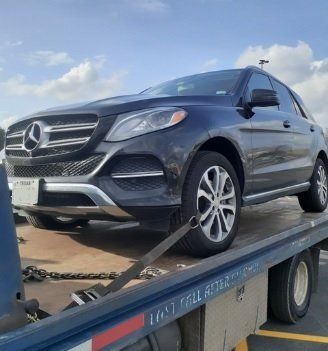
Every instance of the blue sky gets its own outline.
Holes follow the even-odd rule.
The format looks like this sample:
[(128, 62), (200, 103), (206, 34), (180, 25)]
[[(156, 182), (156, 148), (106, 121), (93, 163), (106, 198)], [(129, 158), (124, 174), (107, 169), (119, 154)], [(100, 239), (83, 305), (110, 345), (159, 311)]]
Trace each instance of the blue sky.
[[(318, 97), (308, 92), (319, 83), (325, 87), (328, 82), (328, 2), (323, 0), (312, 1), (208, 0), (31, 0), (18, 1), (1, 0), (0, 9), (0, 121), (7, 123), (22, 115), (47, 107), (114, 95), (138, 92), (155, 83), (179, 76), (209, 70), (233, 67), (237, 65), (257, 64), (258, 55), (270, 55), (268, 69), (277, 74), (302, 93), (310, 96), (306, 101), (316, 109)], [(326, 107), (322, 106), (316, 113), (320, 121), (325, 121)], [(285, 73), (293, 63), (290, 76)]]

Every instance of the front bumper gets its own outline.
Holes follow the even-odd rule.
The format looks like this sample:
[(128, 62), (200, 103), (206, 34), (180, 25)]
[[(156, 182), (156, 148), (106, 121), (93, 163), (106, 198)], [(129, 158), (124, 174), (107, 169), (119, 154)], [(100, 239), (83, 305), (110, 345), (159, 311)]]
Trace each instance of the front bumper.
[[(42, 205), (24, 206), (19, 206), (19, 208), (27, 212), (40, 212), (58, 216), (66, 215), (76, 217), (91, 217), (95, 219), (100, 219), (103, 217), (107, 219), (110, 217), (116, 220), (135, 220), (135, 218), (120, 208), (100, 189), (92, 184), (74, 183), (45, 183), (41, 185), (41, 193), (80, 194), (87, 196), (96, 206), (46, 206)], [(9, 181), (9, 189), (12, 190), (13, 183)]]
[[(43, 179), (41, 194), (63, 194), (67, 197), (71, 194), (78, 194), (87, 196), (92, 202), (91, 206), (87, 204), (70, 203), (69, 198), (64, 207), (55, 201), (42, 201), (36, 206), (19, 206), (19, 209), (29, 213), (42, 213), (61, 216), (85, 217), (91, 219), (102, 219), (124, 221), (136, 221), (144, 224), (163, 221), (167, 222), (171, 215), (181, 204), (181, 194), (185, 175), (187, 171), (191, 160), (199, 145), (207, 136), (207, 131), (190, 121), (188, 128), (184, 127), (184, 122), (174, 127), (162, 131), (144, 135), (124, 141), (112, 143), (102, 141), (77, 158), (70, 159), (69, 162), (74, 162), (86, 156), (90, 158), (94, 155), (103, 155), (100, 162), (90, 173), (81, 175), (69, 175), (69, 172), (75, 172), (79, 168), (75, 165), (67, 167), (61, 164), (62, 169), (61, 176), (51, 173), (55, 164), (52, 157), (21, 160), (7, 161), (16, 167), (38, 167), (43, 174), (39, 176), (32, 175), (31, 177)], [(158, 161), (160, 169), (147, 166), (145, 170), (115, 170), (115, 166), (122, 161), (123, 165), (128, 159), (135, 157), (151, 158)], [(25, 176), (15, 174), (8, 179), (10, 183)], [(132, 189), (130, 185), (124, 188), (131, 179), (135, 180), (136, 187)], [(140, 187), (139, 179), (144, 180), (144, 188)], [(158, 185), (155, 180), (160, 178), (163, 180)], [(68, 161), (64, 159), (58, 163)]]

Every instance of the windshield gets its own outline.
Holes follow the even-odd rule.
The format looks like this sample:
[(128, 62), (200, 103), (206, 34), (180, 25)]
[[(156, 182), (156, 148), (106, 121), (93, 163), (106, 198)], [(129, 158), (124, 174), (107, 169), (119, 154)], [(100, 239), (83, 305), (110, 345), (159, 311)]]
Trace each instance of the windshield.
[(211, 72), (188, 76), (172, 80), (150, 88), (142, 92), (142, 94), (160, 95), (181, 96), (206, 95), (208, 96), (219, 95), (225, 95), (229, 94), (235, 85), (242, 71), (238, 69), (233, 70), (230, 70)]

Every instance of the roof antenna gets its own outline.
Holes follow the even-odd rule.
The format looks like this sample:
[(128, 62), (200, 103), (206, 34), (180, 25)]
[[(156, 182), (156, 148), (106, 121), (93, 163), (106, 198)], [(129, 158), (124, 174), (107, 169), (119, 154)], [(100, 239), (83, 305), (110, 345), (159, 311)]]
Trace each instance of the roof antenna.
[(264, 64), (270, 63), (269, 62), (269, 60), (260, 59), (259, 62), (259, 66), (260, 64), (262, 71), (263, 69)]

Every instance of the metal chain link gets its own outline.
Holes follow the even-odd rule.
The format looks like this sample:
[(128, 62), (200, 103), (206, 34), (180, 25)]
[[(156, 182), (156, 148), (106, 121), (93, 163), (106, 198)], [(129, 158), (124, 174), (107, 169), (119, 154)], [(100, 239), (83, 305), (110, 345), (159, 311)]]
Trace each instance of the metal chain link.
[[(64, 273), (56, 272), (50, 272), (44, 269), (40, 269), (35, 266), (28, 266), (24, 269), (22, 269), (23, 280), (24, 282), (33, 280), (36, 281), (42, 281), (47, 278), (57, 280), (113, 280), (120, 276), (124, 272), (106, 272), (92, 273), (88, 273), (62, 272)], [(153, 267), (147, 267), (139, 274), (134, 278), (140, 280), (148, 280), (155, 277), (162, 275), (164, 272), (157, 268)]]
[(31, 314), (27, 313), (27, 319), (28, 323), (34, 323), (40, 320), (37, 314), (38, 313)]
[(21, 236), (17, 236), (17, 240), (18, 244), (23, 244), (27, 241)]

